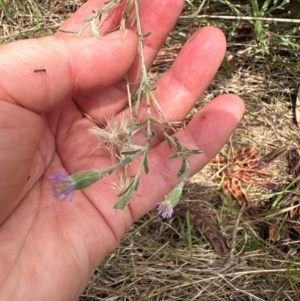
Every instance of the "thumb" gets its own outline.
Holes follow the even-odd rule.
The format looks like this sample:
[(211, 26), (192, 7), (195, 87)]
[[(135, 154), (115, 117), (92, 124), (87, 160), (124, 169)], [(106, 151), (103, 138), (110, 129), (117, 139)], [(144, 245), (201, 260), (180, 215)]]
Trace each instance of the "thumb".
[(63, 101), (75, 96), (83, 96), (94, 93), (120, 80), (129, 68), (132, 63), (137, 52), (137, 37), (133, 32), (126, 30), (119, 30), (103, 37), (48, 37), (14, 42), (0, 47), (0, 76), (1, 80), (0, 91), (0, 100), (14, 103), (38, 113), (50, 111), (63, 105)]

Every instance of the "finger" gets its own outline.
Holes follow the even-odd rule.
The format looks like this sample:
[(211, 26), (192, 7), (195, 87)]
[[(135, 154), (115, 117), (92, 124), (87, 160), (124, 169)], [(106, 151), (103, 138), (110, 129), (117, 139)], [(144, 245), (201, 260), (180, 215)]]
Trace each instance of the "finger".
[[(175, 134), (182, 146), (188, 149), (201, 149), (204, 153), (197, 155), (192, 155), (189, 160), (191, 176), (200, 170), (215, 156), (229, 139), (239, 122), (244, 111), (244, 105), (242, 101), (239, 97), (232, 95), (224, 95), (215, 99), (198, 112), (191, 122), (188, 124), (187, 128)], [(164, 141), (150, 152), (149, 157), (149, 164), (150, 174), (143, 176), (139, 184), (140, 188), (138, 194), (147, 196), (148, 202), (138, 199), (138, 197), (129, 204), (133, 220), (135, 220), (156, 206), (157, 202), (162, 201), (169, 191), (177, 185), (180, 180), (175, 176), (181, 166), (182, 160), (179, 158), (172, 160), (167, 159), (176, 152), (174, 147), (170, 149), (166, 141)]]
[[(219, 29), (212, 27), (207, 27), (197, 30), (184, 46), (170, 70), (164, 74), (155, 84), (154, 97), (159, 103), (166, 120), (183, 120), (195, 104), (199, 97), (204, 91), (215, 75), (223, 59), (226, 48), (226, 43), (224, 35)], [(143, 107), (139, 113), (139, 118), (144, 121), (146, 111)]]
[[(167, 0), (163, 1), (143, 0), (140, 3), (140, 16), (141, 26), (144, 34), (151, 32), (149, 36), (145, 37), (143, 41), (143, 46), (146, 68), (148, 69), (151, 65), (162, 44), (173, 27), (181, 12), (185, 1), (179, 0)], [(122, 79), (122, 81), (113, 86), (93, 95), (89, 96), (88, 101), (84, 98), (77, 98), (76, 101), (81, 109), (97, 120), (103, 122), (108, 115), (114, 115), (124, 109), (124, 107), (127, 103), (127, 92), (125, 83)], [(140, 73), (140, 58), (137, 56), (128, 73), (129, 80), (131, 83), (135, 83), (139, 81)], [(114, 28), (116, 25), (113, 21), (110, 29)], [(131, 89), (133, 93), (138, 86), (134, 86)], [(129, 20), (126, 26), (132, 28)], [(73, 21), (78, 20), (75, 13)], [(84, 12), (88, 13), (89, 9), (84, 8)], [(82, 22), (81, 25), (78, 24), (79, 28), (82, 27)], [(115, 16), (114, 22), (117, 18)], [(66, 26), (64, 29), (68, 29)]]
[[(62, 106), (64, 101), (70, 100), (74, 96), (88, 95), (96, 92), (121, 79), (129, 68), (136, 54), (137, 44), (137, 37), (132, 31), (122, 30), (110, 34), (102, 38), (82, 38), (66, 37), (62, 38), (50, 37), (33, 40), (20, 41), (2, 46), (0, 50), (0, 76), (2, 80), (0, 90), (0, 99), (18, 104), (36, 112), (46, 112)], [(41, 66), (45, 71), (41, 72), (33, 72)]]
[(199, 97), (205, 90), (212, 80), (221, 64), (225, 54), (226, 48), (226, 42), (223, 32), (214, 27), (206, 27), (199, 30), (191, 37), (182, 50), (170, 70), (161, 77), (157, 82), (155, 86), (154, 96), (159, 100), (161, 107), (166, 119), (170, 119), (182, 120), (190, 111)]

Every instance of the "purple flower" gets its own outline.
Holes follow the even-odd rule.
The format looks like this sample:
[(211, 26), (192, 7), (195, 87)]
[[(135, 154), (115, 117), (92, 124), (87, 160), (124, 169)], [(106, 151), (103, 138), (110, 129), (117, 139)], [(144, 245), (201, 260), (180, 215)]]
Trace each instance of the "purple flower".
[(88, 171), (79, 172), (68, 176), (58, 173), (54, 176), (49, 176), (48, 178), (53, 191), (53, 195), (56, 199), (63, 195), (63, 202), (70, 196), (70, 202), (73, 198), (74, 190), (80, 190), (85, 188), (100, 180), (103, 175), (97, 170), (86, 170)]
[(49, 176), (48, 178), (53, 191), (53, 195), (56, 199), (63, 195), (64, 196), (62, 200), (65, 201), (68, 197), (70, 194), (70, 200), (71, 202), (73, 197), (74, 191), (74, 186), (75, 184), (73, 180), (68, 176), (57, 173), (55, 176)]
[(158, 208), (157, 208), (159, 215), (160, 215), (164, 218), (171, 218), (173, 213), (173, 208), (170, 203), (166, 202), (168, 201), (164, 201), (159, 203), (158, 204)]

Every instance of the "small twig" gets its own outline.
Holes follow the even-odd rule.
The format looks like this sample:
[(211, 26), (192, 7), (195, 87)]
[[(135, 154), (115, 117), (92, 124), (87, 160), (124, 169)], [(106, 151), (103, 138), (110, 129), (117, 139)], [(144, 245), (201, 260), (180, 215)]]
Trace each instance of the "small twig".
[[(289, 280), (286, 280), (276, 291), (273, 296), (268, 300), (271, 301), (276, 301), (279, 296), (281, 295), (282, 291), (286, 288), (289, 283)], [(290, 300), (292, 300), (291, 298)]]
[(236, 240), (236, 236), (238, 231), (238, 227), (240, 223), (240, 219), (241, 219), (243, 213), (246, 206), (246, 203), (244, 202), (239, 213), (237, 217), (236, 222), (234, 226), (232, 237), (232, 245), (231, 249), (229, 262), (232, 262), (233, 258), (233, 254), (235, 250)]
[(219, 269), (213, 269), (210, 271), (214, 274), (221, 274), (228, 270), (231, 266), (233, 261), (234, 254), (236, 242), (236, 238), (238, 230), (238, 227), (240, 223), (240, 220), (246, 206), (246, 203), (243, 203), (243, 204), (240, 211), (238, 215), (233, 229), (232, 236), (232, 244), (229, 258), (225, 266)]

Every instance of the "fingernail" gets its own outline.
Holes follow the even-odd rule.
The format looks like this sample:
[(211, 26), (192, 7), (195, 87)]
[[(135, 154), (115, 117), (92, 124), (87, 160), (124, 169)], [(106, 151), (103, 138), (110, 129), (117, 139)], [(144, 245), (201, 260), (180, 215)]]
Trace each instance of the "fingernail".
[(110, 39), (115, 39), (124, 38), (127, 34), (127, 30), (123, 29), (125, 30), (118, 30), (104, 36), (103, 35), (103, 39), (112, 40)]

